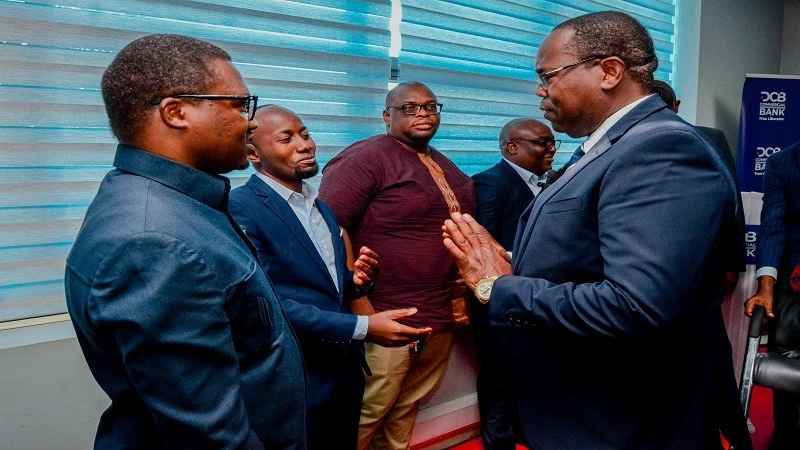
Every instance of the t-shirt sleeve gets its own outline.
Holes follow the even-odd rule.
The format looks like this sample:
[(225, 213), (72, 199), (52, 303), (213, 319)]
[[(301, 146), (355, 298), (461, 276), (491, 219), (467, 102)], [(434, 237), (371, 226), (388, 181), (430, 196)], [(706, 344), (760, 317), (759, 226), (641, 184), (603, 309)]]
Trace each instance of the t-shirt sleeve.
[(379, 185), (378, 180), (372, 166), (376, 163), (366, 164), (361, 160), (367, 156), (352, 153), (348, 155), (339, 155), (329, 162), (324, 170), (319, 189), (319, 198), (327, 204), (333, 211), (339, 224), (351, 233), (363, 217)]

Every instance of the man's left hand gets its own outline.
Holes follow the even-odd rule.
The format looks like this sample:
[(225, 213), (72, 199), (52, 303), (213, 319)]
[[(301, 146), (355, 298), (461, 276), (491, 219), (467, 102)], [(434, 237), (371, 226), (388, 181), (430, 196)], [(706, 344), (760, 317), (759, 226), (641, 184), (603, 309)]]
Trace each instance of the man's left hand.
[(450, 219), (445, 221), (443, 229), (444, 245), (455, 258), (458, 268), (467, 286), (474, 291), (476, 285), (481, 279), (492, 276), (508, 275), (512, 273), (508, 255), (504, 248), (492, 238), (484, 228), (468, 214), (452, 213)]
[(360, 249), (358, 258), (354, 263), (353, 283), (360, 288), (368, 286), (375, 281), (380, 273), (381, 269), (380, 259), (377, 253), (365, 246)]

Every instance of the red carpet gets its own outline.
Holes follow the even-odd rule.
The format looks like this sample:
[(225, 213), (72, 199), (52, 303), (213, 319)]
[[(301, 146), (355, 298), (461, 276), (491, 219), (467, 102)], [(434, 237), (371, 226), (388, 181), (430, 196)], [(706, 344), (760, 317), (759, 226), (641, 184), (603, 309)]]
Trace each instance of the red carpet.
[[(752, 436), (754, 446), (754, 450), (766, 450), (768, 445), (773, 426), (772, 415), (772, 394), (771, 390), (761, 387), (755, 386), (753, 393), (753, 397), (751, 402), (750, 419), (755, 427), (755, 432)], [(453, 447), (451, 449), (462, 450), (482, 450), (483, 448), (480, 438), (476, 438)], [(517, 450), (524, 450), (524, 448), (518, 445)]]

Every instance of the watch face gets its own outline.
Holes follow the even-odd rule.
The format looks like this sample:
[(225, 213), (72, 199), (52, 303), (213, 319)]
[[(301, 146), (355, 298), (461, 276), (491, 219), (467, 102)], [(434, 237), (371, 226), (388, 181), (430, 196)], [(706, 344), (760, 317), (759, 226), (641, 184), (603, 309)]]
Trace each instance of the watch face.
[(477, 298), (483, 303), (488, 303), (493, 284), (494, 279), (483, 279), (477, 284), (475, 293)]

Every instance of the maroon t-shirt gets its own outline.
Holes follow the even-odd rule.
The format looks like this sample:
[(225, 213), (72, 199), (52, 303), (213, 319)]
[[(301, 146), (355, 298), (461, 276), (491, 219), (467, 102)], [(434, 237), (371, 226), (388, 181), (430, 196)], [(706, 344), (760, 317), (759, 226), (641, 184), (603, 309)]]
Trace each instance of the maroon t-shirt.
[[(412, 326), (431, 326), (436, 331), (449, 327), (453, 320), (451, 305), (455, 285), (459, 275), (453, 258), (442, 243), (442, 225), (449, 216), (448, 205), (428, 169), (415, 152), (404, 147), (389, 135), (379, 135), (354, 143), (331, 160), (324, 169), (319, 191), (319, 198), (332, 208), (340, 224), (350, 235), (355, 253), (363, 245), (377, 252), (381, 258), (382, 272), (369, 298), (376, 311), (416, 306), (418, 313), (402, 322)], [(432, 149), (431, 157), (441, 168), (448, 183), (459, 201), (462, 213), (475, 214), (476, 204), (472, 180), (440, 152)]]

